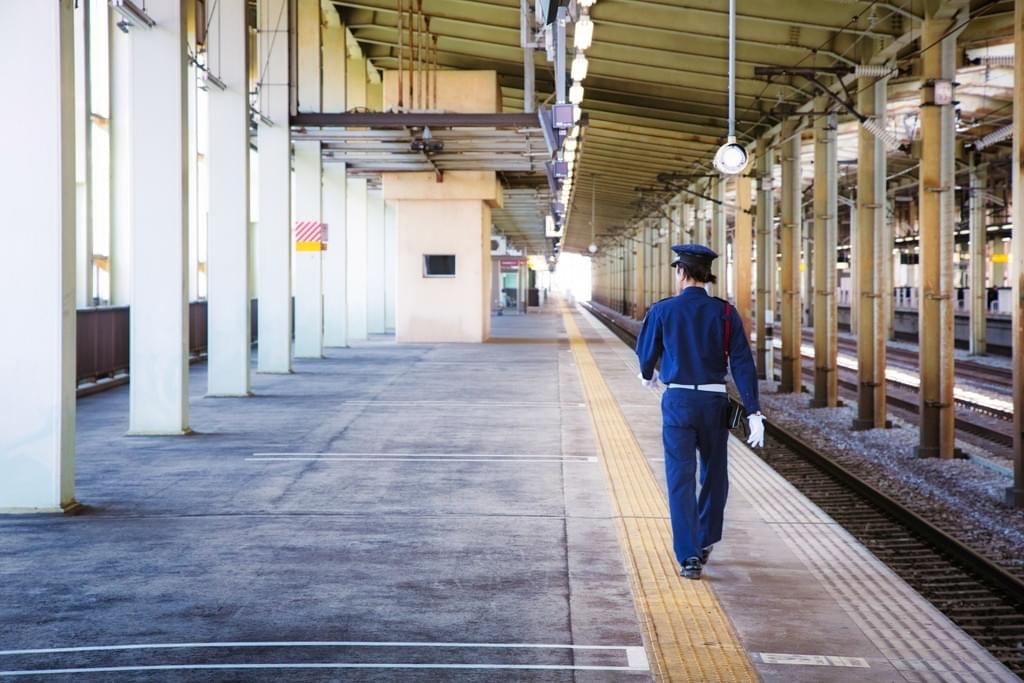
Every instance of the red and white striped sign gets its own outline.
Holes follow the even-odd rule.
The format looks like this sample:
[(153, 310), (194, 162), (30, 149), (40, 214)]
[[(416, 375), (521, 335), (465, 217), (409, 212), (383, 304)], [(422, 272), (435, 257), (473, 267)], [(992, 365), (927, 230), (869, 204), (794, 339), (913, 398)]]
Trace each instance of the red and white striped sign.
[(311, 242), (327, 242), (327, 225), (318, 221), (296, 221), (294, 227), (296, 243)]

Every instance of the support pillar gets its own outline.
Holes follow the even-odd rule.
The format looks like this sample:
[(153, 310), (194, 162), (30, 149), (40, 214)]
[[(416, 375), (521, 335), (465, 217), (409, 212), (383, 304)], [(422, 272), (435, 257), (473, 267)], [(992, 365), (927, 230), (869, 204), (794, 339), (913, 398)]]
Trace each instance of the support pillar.
[(971, 355), (985, 355), (987, 350), (987, 310), (986, 273), (986, 254), (987, 228), (986, 197), (988, 174), (987, 164), (981, 162), (977, 154), (973, 154), (970, 160), (970, 205), (969, 286), (970, 296), (969, 309), (970, 329), (969, 346)]
[[(955, 127), (952, 97), (947, 105), (936, 102), (931, 87), (922, 88), (921, 123), (922, 137), (920, 171), (920, 242), (919, 289), (920, 443), (916, 453), (921, 457), (954, 458), (954, 322), (953, 257), (956, 208), (954, 200)], [(925, 81), (946, 81), (951, 85), (955, 75), (956, 35), (946, 36), (953, 16), (926, 16), (922, 25), (921, 44), (936, 45), (922, 54), (922, 76)]]
[(249, 204), (249, 154), (248, 35), (245, 0), (221, 0), (210, 18), (208, 37), (208, 69), (228, 87), (223, 91), (213, 86), (208, 89), (209, 149), (207, 161), (209, 171), (208, 260), (208, 396), (245, 396), (250, 393)]
[(346, 274), (347, 320), (348, 343), (368, 340), (366, 284), (367, 282), (367, 246), (368, 200), (367, 181), (365, 177), (350, 177), (347, 181), (346, 257), (347, 261)]
[(780, 149), (782, 169), (781, 230), (782, 269), (780, 285), (781, 289), (782, 369), (779, 391), (783, 393), (800, 393), (802, 389), (801, 362), (801, 276), (800, 263), (802, 220), (801, 155), (801, 133), (798, 119), (787, 119), (782, 126)]
[[(837, 347), (837, 331), (836, 272), (838, 224), (836, 139), (837, 120), (835, 113), (818, 117), (815, 122), (814, 243), (814, 261), (813, 274), (815, 285), (814, 302), (815, 388), (813, 403), (814, 407), (834, 407), (838, 404)], [(828, 106), (826, 101), (820, 99), (819, 106)]]
[(721, 298), (727, 298), (727, 234), (725, 208), (724, 202), (726, 179), (720, 176), (711, 179), (711, 195), (713, 199), (711, 205), (712, 217), (709, 247), (719, 255), (712, 265), (712, 271), (718, 282), (710, 288), (710, 292)]
[(385, 274), (385, 332), (395, 333), (396, 328), (397, 262), (398, 249), (397, 244), (397, 205), (393, 202), (385, 202), (384, 268)]
[(109, 19), (110, 53), (109, 63), (110, 85), (110, 229), (110, 248), (108, 269), (110, 281), (110, 303), (114, 306), (128, 306), (130, 301), (130, 265), (131, 199), (133, 191), (132, 177), (130, 172), (132, 59), (131, 52), (132, 38), (115, 26), (120, 16), (111, 10)]
[(258, 6), (260, 82), (258, 86), (258, 109), (262, 115), (258, 129), (259, 165), (259, 212), (257, 266), (258, 274), (258, 371), (266, 373), (291, 373), (291, 221), (290, 166), (291, 162), (289, 68), (289, 21), (288, 0), (261, 0)]
[[(323, 265), (323, 309), (324, 325), (323, 344), (329, 347), (347, 346), (347, 287), (346, 224), (347, 168), (343, 162), (331, 162), (322, 164), (322, 219), (328, 225), (328, 249), (322, 253)], [(344, 112), (347, 107), (346, 28), (341, 25), (336, 12), (327, 12), (322, 35), (323, 82), (322, 107), (325, 112), (333, 113)]]
[(75, 60), (75, 141), (76, 145), (75, 162), (76, 188), (76, 298), (78, 308), (93, 306), (93, 222), (92, 199), (93, 190), (92, 171), (92, 136), (91, 19), (91, 2), (77, 3), (74, 22)]
[[(1013, 417), (1014, 425), (1013, 456), (1014, 484), (1006, 490), (1006, 502), (1016, 507), (1024, 507), (1024, 237), (1020, 233), (1019, 226), (1024, 225), (1024, 176), (1022, 170), (1024, 119), (1024, 58), (1015, 61), (1014, 118), (1014, 131), (1012, 159), (1012, 200), (1015, 231), (1011, 246), (1012, 330)], [(1016, 53), (1024, 55), (1024, 0), (1016, 0), (1014, 14), (1014, 36)]]
[(129, 428), (131, 434), (179, 434), (188, 433), (188, 161), (186, 37), (185, 7), (178, 0), (151, 0), (146, 9), (157, 25), (133, 37), (132, 46), (131, 150), (132, 202), (130, 357), (131, 370)]
[(769, 140), (762, 138), (758, 142), (757, 153), (758, 194), (757, 199), (757, 261), (757, 284), (755, 322), (756, 344), (756, 360), (759, 379), (772, 379), (774, 375), (774, 326), (776, 254), (774, 227), (773, 169), (774, 157)]
[(736, 176), (736, 194), (735, 231), (733, 245), (734, 298), (737, 311), (740, 315), (749, 339), (749, 332), (751, 324), (752, 295), (751, 272), (753, 259), (752, 244), (753, 217), (750, 212), (752, 201), (752, 184), (751, 177), (747, 175)]
[(634, 274), (633, 272), (635, 300), (634, 311), (633, 317), (639, 320), (645, 317), (647, 309), (647, 304), (645, 295), (644, 278), (644, 273), (646, 262), (646, 244), (645, 233), (642, 228), (639, 232), (640, 239), (633, 242), (633, 247), (636, 254), (634, 261)]
[(328, 230), (327, 250), (322, 253), (323, 263), (323, 289), (324, 345), (330, 347), (343, 347), (348, 345), (347, 242), (347, 224), (348, 218), (347, 201), (348, 185), (346, 167), (344, 163), (333, 162), (322, 165), (322, 204), (323, 218)]
[[(884, 428), (886, 424), (886, 385), (885, 376), (887, 346), (885, 297), (891, 295), (885, 281), (885, 263), (892, 255), (884, 246), (888, 222), (886, 207), (886, 149), (884, 143), (861, 125), (858, 138), (857, 207), (856, 215), (858, 222), (856, 235), (857, 255), (850, 281), (857, 283), (858, 313), (856, 326), (850, 325), (857, 337), (858, 373), (858, 412), (853, 424), (854, 429)], [(887, 81), (863, 77), (859, 82), (858, 106), (860, 111), (883, 126), (885, 121)]]
[(33, 94), (32, 106), (11, 107), (6, 115), (7, 134), (0, 140), (0, 184), (4, 189), (5, 248), (11, 254), (0, 277), (8, 292), (17, 292), (6, 301), (8, 319), (18, 321), (17, 332), (0, 336), (0, 368), (3, 374), (3, 409), (0, 413), (0, 511), (58, 511), (75, 506), (74, 483), (76, 354), (75, 143), (73, 1), (10, 0), (4, 4), (4, 21), (0, 23), (0, 44), (18, 59), (0, 59), (0, 79), (11, 92)]
[(318, 240), (314, 242), (299, 240), (298, 229), (305, 222), (322, 222), (321, 146), (319, 141), (297, 141), (293, 143), (294, 173), (293, 201), (296, 231), (293, 237), (295, 244), (294, 260), (295, 314), (295, 342), (294, 353), (296, 358), (323, 358), (322, 250)]
[(375, 190), (368, 193), (367, 272), (367, 328), (369, 334), (384, 334), (386, 330), (386, 296), (385, 236), (386, 228), (385, 204), (380, 190)]
[(849, 298), (848, 302), (849, 318), (849, 329), (853, 334), (857, 328), (860, 305), (860, 285), (857, 279), (859, 253), (858, 240), (859, 229), (858, 224), (858, 206), (859, 200), (856, 196), (852, 201), (848, 200), (844, 201), (849, 211), (849, 256), (848, 264), (849, 280)]

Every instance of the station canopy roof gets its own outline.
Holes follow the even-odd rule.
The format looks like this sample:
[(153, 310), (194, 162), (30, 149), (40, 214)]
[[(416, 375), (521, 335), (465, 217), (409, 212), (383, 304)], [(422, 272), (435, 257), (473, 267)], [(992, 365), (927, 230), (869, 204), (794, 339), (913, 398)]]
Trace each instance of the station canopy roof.
[[(590, 117), (583, 139), (565, 248), (584, 252), (591, 239), (591, 194), (596, 192), (594, 233), (604, 235), (624, 230), (647, 209), (637, 188), (658, 187), (657, 174), (668, 172), (699, 175), (711, 172), (710, 159), (727, 134), (728, 72), (728, 6), (726, 0), (598, 0), (589, 10), (595, 26), (582, 108)], [(893, 0), (889, 2), (837, 0), (740, 0), (737, 9), (736, 87), (737, 139), (747, 145), (779, 123), (783, 111), (806, 107), (817, 93), (812, 84), (796, 75), (767, 78), (753, 73), (756, 66), (836, 67), (853, 65), (872, 52), (910, 67), (920, 46), (918, 39), (926, 4), (950, 15), (950, 30), (962, 28), (960, 46), (978, 49), (1012, 42), (1012, 0)], [(495, 70), (499, 75), (504, 112), (523, 111), (523, 52), (520, 46), (520, 0), (422, 0), (422, 9), (437, 40), (439, 68)], [(331, 0), (367, 57), (381, 69), (398, 67), (397, 0)], [(546, 200), (545, 183), (526, 173), (510, 173), (504, 182), (512, 193), (510, 207), (494, 215), (500, 229), (543, 246), (543, 216)], [(974, 78), (962, 117), (981, 135), (1003, 124), (1010, 115), (1009, 89)], [(891, 95), (891, 106), (911, 106), (917, 101), (920, 80), (911, 69), (890, 81), (907, 99)], [(554, 91), (552, 65), (537, 51), (537, 98), (542, 101)], [(968, 6), (971, 20), (958, 27), (955, 10)], [(837, 76), (825, 76), (823, 83), (838, 86)]]

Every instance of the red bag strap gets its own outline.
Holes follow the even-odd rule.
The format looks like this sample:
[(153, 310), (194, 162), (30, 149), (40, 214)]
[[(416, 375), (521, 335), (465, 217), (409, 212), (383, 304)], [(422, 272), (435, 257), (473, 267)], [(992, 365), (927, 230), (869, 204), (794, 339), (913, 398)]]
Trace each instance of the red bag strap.
[(729, 302), (725, 302), (725, 311), (724, 328), (723, 345), (726, 364), (728, 365), (729, 355), (729, 345), (731, 337), (731, 305)]

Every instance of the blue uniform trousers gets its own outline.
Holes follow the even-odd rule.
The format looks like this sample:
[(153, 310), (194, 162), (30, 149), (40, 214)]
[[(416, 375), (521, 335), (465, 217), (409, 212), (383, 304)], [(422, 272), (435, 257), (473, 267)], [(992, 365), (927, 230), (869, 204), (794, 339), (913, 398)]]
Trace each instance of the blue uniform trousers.
[[(675, 554), (680, 564), (692, 557), (700, 557), (702, 548), (718, 542), (722, 538), (723, 520), (728, 488), (727, 453), (728, 431), (728, 400), (725, 394), (677, 388), (665, 390), (662, 398), (663, 436), (667, 485)], [(696, 449), (700, 451), (700, 473), (701, 489), (698, 497), (696, 491)]]

